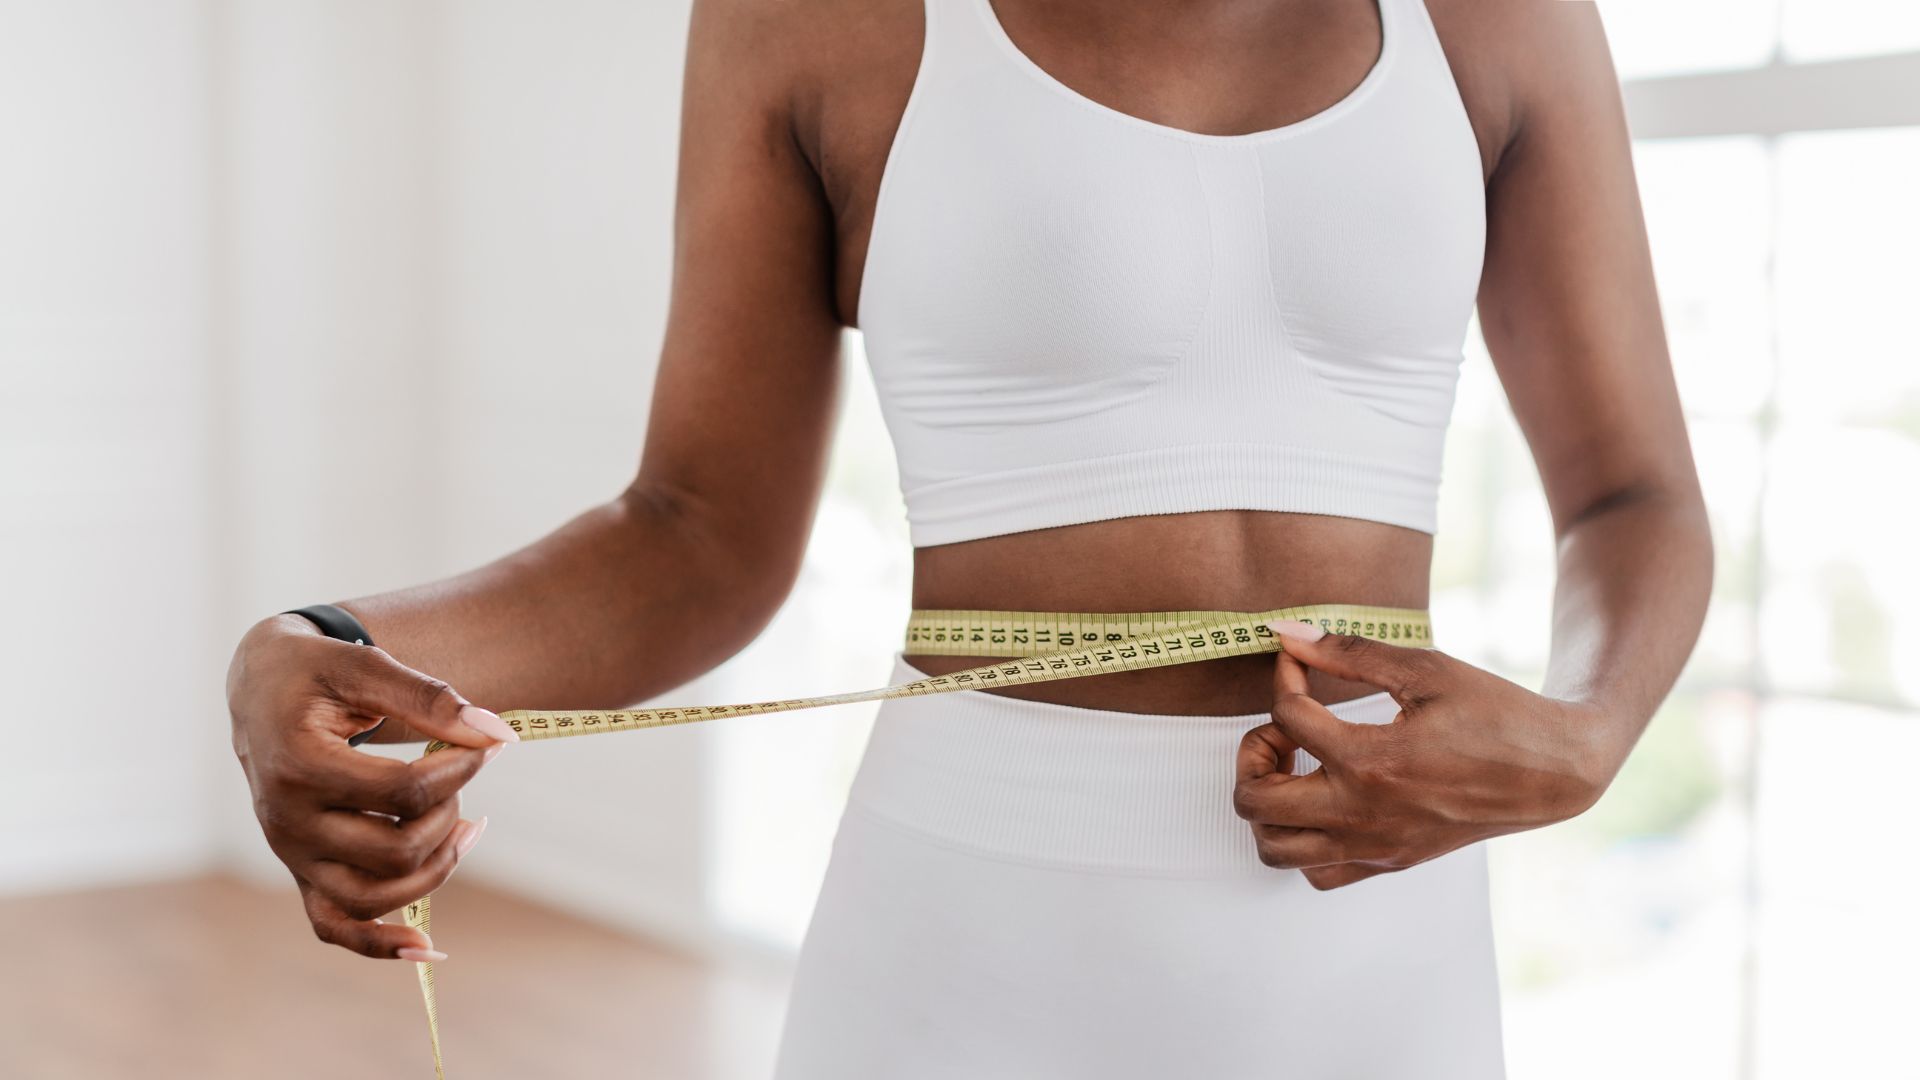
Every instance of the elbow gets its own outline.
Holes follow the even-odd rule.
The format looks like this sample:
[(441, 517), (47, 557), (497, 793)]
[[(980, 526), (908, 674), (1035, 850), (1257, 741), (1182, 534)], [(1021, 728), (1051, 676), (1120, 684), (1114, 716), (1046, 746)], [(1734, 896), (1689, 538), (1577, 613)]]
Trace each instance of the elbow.
[(1688, 483), (1679, 487), (1663, 503), (1673, 544), (1683, 548), (1693, 562), (1697, 576), (1710, 586), (1715, 570), (1715, 549), (1710, 518), (1701, 488), (1694, 474), (1688, 472)]
[(1643, 520), (1656, 519), (1673, 542), (1696, 548), (1709, 560), (1712, 550), (1711, 527), (1702, 491), (1695, 475), (1690, 469), (1683, 476), (1640, 479), (1615, 485), (1589, 497), (1568, 512), (1558, 516), (1556, 532), (1563, 542), (1594, 522), (1620, 520), (1624, 516)]
[(1619, 543), (1617, 530), (1628, 530), (1650, 540), (1661, 563), (1682, 571), (1681, 580), (1697, 583), (1703, 608), (1715, 573), (1715, 554), (1711, 525), (1703, 493), (1691, 469), (1680, 477), (1619, 485), (1589, 500), (1557, 523), (1556, 531), (1562, 552), (1590, 540), (1612, 545)]
[(804, 538), (788, 547), (745, 542), (728, 549), (715, 548), (705, 579), (709, 582), (709, 594), (718, 600), (713, 609), (725, 651), (730, 656), (752, 642), (765, 630), (785, 604), (797, 584), (804, 561)]
[(667, 560), (656, 566), (646, 587), (656, 603), (690, 616), (701, 651), (715, 656), (714, 664), (744, 648), (769, 625), (795, 587), (802, 567), (807, 539), (805, 529), (785, 529), (700, 496), (697, 492), (656, 480), (638, 480), (621, 494), (618, 504), (639, 535), (666, 538)]

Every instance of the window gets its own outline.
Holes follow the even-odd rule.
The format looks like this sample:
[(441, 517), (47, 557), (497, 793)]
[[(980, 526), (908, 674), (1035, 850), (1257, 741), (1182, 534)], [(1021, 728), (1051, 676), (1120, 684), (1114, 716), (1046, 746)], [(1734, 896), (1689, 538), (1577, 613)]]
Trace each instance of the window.
[[(1780, 43), (1785, 57), (1794, 61), (1813, 61), (1880, 54), (1920, 49), (1920, 6), (1885, 0), (1780, 0)], [(1772, 5), (1762, 3), (1754, 6), (1763, 10)]]
[(1601, 8), (1620, 78), (1628, 79), (1751, 67), (1767, 61), (1776, 43), (1778, 14), (1772, 0), (1601, 0)]
[[(1658, 1060), (1662, 1074), (1710, 1079), (1883, 1074), (1888, 1062), (1912, 1059), (1891, 1008), (1920, 955), (1906, 908), (1920, 871), (1870, 849), (1912, 811), (1900, 806), (1903, 763), (1920, 750), (1920, 669), (1897, 658), (1920, 656), (1920, 567), (1913, 558), (1912, 478), (1920, 468), (1920, 338), (1915, 335), (1920, 260), (1920, 127), (1643, 140), (1636, 157), (1676, 369), (1716, 536), (1718, 573), (1706, 634), (1681, 683), (1609, 793), (1592, 812), (1563, 826), (1495, 842), (1493, 868), (1511, 1076), (1516, 1079), (1611, 1077)], [(1484, 356), (1470, 357), (1449, 453), (1436, 578), (1436, 615), (1447, 648), (1525, 682), (1541, 677), (1551, 570), (1544, 499)]]

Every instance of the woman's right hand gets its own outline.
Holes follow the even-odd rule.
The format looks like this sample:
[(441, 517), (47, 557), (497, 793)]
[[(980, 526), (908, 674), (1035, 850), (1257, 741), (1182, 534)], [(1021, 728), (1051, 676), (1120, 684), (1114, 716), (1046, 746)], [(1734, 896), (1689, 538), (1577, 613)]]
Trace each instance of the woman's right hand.
[[(471, 705), (446, 683), (410, 669), (377, 648), (328, 639), (298, 615), (281, 615), (255, 625), (236, 648), (227, 683), (233, 745), (251, 787), (254, 808), (269, 846), (293, 873), (314, 931), (320, 940), (373, 957), (422, 961), (444, 959), (424, 933), (403, 924), (382, 922), (379, 917), (439, 888), (478, 839), (485, 824), (459, 818), (459, 790), (516, 735), (495, 713)], [(452, 747), (410, 763), (359, 752), (345, 740), (385, 718)]]

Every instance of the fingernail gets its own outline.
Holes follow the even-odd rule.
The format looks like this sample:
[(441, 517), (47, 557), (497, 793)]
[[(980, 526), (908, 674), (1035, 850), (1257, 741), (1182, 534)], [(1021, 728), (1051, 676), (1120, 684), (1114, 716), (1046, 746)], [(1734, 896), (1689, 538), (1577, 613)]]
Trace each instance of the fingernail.
[(456, 857), (464, 858), (479, 840), (481, 835), (485, 831), (489, 818), (483, 817), (469, 826), (461, 839), (456, 842)]
[(497, 742), (483, 752), (483, 765), (490, 762), (504, 750), (506, 743), (502, 742)]
[(1325, 636), (1326, 631), (1309, 623), (1295, 620), (1276, 620), (1267, 624), (1270, 630), (1284, 638), (1292, 638), (1309, 642), (1317, 641)]
[(472, 705), (466, 705), (460, 710), (459, 719), (469, 727), (489, 737), (505, 743), (517, 742), (521, 738), (510, 726), (495, 713)]
[(397, 949), (396, 956), (401, 959), (421, 963), (443, 961), (448, 958), (447, 954), (435, 950), (411, 947)]

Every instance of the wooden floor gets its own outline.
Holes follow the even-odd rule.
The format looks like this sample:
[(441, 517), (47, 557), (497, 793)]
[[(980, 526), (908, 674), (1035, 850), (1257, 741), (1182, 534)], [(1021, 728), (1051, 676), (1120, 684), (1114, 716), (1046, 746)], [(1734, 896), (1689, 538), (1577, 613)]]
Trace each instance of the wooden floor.
[[(117, 1080), (121, 1078), (432, 1079), (430, 1053), (411, 964), (371, 961), (320, 945), (310, 935), (293, 894), (222, 879), (0, 901), (0, 1078), (7, 1080)], [(765, 971), (730, 971), (483, 889), (449, 884), (441, 910), (458, 912), (461, 947), (438, 971), (449, 1080), (604, 1077), (686, 1080), (762, 1080), (769, 1070), (786, 990), (779, 975)]]

